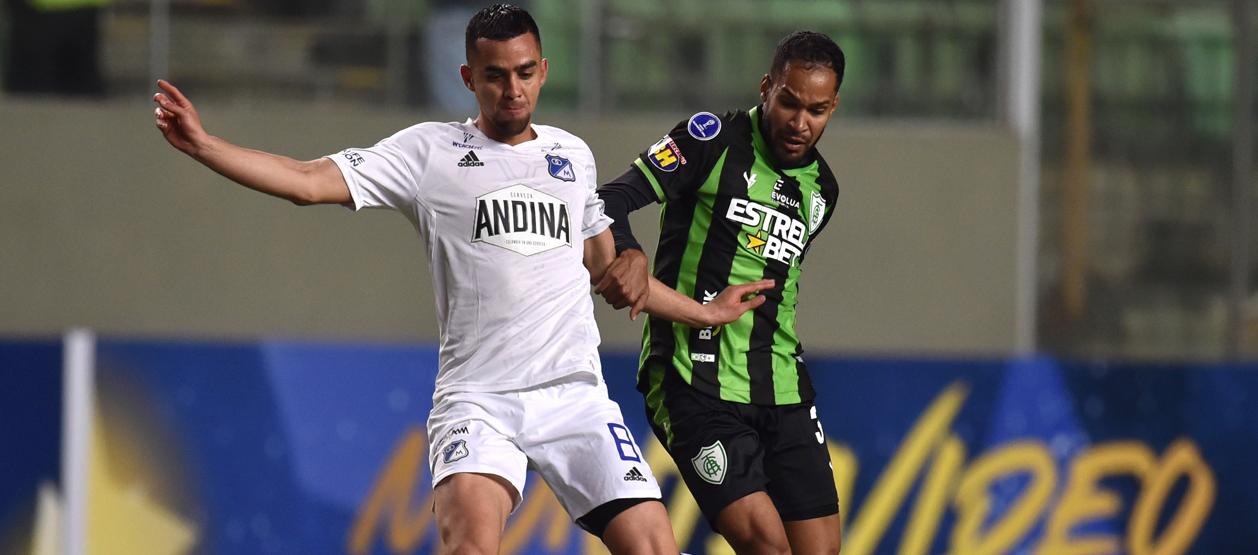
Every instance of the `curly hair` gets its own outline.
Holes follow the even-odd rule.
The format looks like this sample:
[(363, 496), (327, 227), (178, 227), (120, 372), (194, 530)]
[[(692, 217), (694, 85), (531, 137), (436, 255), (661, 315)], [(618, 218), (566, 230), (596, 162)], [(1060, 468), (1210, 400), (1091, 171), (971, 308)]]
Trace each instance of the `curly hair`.
[(824, 34), (811, 31), (796, 31), (781, 40), (776, 47), (769, 74), (775, 80), (780, 77), (790, 62), (802, 63), (805, 67), (818, 65), (831, 68), (836, 73), (836, 93), (843, 80), (845, 65), (845, 57), (843, 51), (834, 41)]

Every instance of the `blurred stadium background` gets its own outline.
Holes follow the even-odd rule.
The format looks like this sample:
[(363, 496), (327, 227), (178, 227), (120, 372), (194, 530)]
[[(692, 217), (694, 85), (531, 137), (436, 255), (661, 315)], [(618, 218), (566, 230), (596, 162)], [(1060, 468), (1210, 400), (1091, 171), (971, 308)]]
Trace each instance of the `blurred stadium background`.
[[(690, 113), (750, 107), (777, 39), (804, 27), (833, 35), (849, 56), (841, 106), (820, 147), (838, 174), (842, 192), (835, 220), (810, 254), (802, 286), (801, 332), (823, 389), (822, 410), (844, 506), (845, 553), (1252, 553), (1258, 550), (1258, 491), (1251, 478), (1258, 455), (1258, 246), (1254, 130), (1257, 6), (1246, 0), (529, 0), (551, 67), (537, 120), (567, 128), (588, 140), (605, 179), (623, 171), (633, 156)], [(0, 16), (0, 162), (0, 440), (0, 553), (427, 553), (432, 547), (422, 429), (435, 368), (436, 326), (422, 251), (409, 225), (395, 215), (292, 206), (236, 187), (170, 149), (152, 127), (150, 99), (156, 77), (170, 78), (196, 102), (209, 131), (242, 144), (306, 159), (373, 142), (415, 122), (474, 116), (474, 102), (457, 81), (464, 24), (481, 3), (410, 0), (6, 0)], [(658, 475), (668, 474), (630, 384), (641, 327), (600, 305), (608, 379)], [(508, 550), (523, 553), (596, 553), (599, 547), (558, 517), (543, 488), (532, 492), (508, 533)], [(28, 54), (19, 40), (36, 28), (44, 49), (98, 33), (81, 51), (99, 60), (99, 84), (23, 91), (23, 74), (68, 64)], [(669, 477), (670, 512), (689, 552), (721, 553), (724, 549)], [(635, 230), (653, 247), (654, 210), (635, 213)]]

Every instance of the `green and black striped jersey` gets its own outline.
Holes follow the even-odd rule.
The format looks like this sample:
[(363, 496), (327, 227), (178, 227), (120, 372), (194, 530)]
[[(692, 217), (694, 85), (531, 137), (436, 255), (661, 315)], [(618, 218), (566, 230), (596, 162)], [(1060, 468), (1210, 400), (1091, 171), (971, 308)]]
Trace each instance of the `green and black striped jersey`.
[(702, 303), (710, 302), (725, 286), (769, 278), (776, 280), (774, 289), (764, 292), (768, 301), (734, 322), (716, 329), (696, 329), (652, 317), (647, 320), (644, 332), (639, 389), (650, 398), (659, 394), (664, 371), (671, 366), (686, 383), (710, 395), (733, 402), (763, 405), (780, 405), (812, 401), (814, 394), (796, 329), (796, 313), (801, 263), (812, 241), (827, 224), (836, 206), (838, 186), (831, 170), (815, 149), (810, 154), (811, 163), (794, 169), (776, 168), (762, 132), (759, 107), (720, 116), (702, 112), (677, 125), (668, 135), (644, 151), (634, 163), (661, 202), (661, 233), (654, 264), (654, 276), (665, 284)]

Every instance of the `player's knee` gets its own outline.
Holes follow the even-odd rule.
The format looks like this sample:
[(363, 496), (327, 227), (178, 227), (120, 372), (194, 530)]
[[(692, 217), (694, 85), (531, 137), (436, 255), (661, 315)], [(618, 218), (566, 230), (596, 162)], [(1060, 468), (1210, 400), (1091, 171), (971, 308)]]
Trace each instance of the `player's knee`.
[(437, 526), (441, 548), (439, 552), (445, 555), (492, 555), (498, 552), (500, 536), (500, 531), (484, 519), (466, 518), (467, 515), (444, 514), (438, 513)]
[(841, 540), (837, 537), (830, 541), (826, 541), (820, 544), (809, 546), (806, 550), (806, 552), (821, 555), (839, 555), (841, 547)]
[(826, 546), (816, 552), (821, 555), (839, 555), (841, 546), (839, 542), (835, 542), (832, 546)]
[(780, 518), (770, 498), (763, 492), (755, 492), (737, 500), (721, 510), (716, 521), (717, 530), (740, 555), (746, 553), (771, 555), (791, 553), (790, 543)]
[(458, 545), (449, 547), (442, 550), (443, 555), (496, 555), (498, 550), (484, 547), (486, 546), (473, 545), (466, 543), (462, 543)]
[(652, 530), (641, 533), (635, 541), (627, 544), (621, 541), (622, 545), (606, 544), (608, 551), (614, 555), (677, 555), (679, 551), (675, 540), (669, 533), (659, 530)]
[(760, 521), (753, 521), (740, 526), (724, 527), (720, 531), (737, 553), (742, 554), (771, 555), (788, 555), (792, 552), (788, 538), (780, 527), (766, 526)]
[(678, 551), (664, 507), (658, 500), (646, 498), (616, 500), (603, 505), (578, 520), (579, 525), (602, 539), (610, 551), (615, 554), (650, 555), (675, 555)]
[(753, 535), (748, 537), (736, 537), (726, 536), (726, 540), (733, 547), (735, 552), (740, 554), (769, 555), (791, 555), (792, 552), (788, 543), (785, 538), (757, 537)]
[(440, 542), (441, 546), (440, 553), (444, 555), (495, 555), (498, 551), (498, 539), (496, 534), (474, 533), (467, 530), (456, 530), (448, 526), (439, 526)]

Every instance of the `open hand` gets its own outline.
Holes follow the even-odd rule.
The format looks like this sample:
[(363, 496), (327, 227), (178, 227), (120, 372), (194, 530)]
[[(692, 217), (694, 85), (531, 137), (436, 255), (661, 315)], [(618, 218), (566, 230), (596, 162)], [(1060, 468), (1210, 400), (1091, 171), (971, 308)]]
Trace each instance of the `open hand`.
[(194, 155), (210, 138), (203, 128), (197, 111), (190, 101), (172, 84), (164, 80), (158, 80), (157, 85), (164, 91), (155, 94), (153, 98), (158, 107), (154, 110), (156, 127), (160, 130), (166, 140), (177, 149), (189, 155)]
[(775, 282), (772, 278), (744, 284), (727, 286), (713, 301), (703, 306), (706, 323), (712, 327), (723, 325), (735, 321), (749, 310), (753, 310), (763, 304), (767, 298), (759, 292), (774, 287)]

